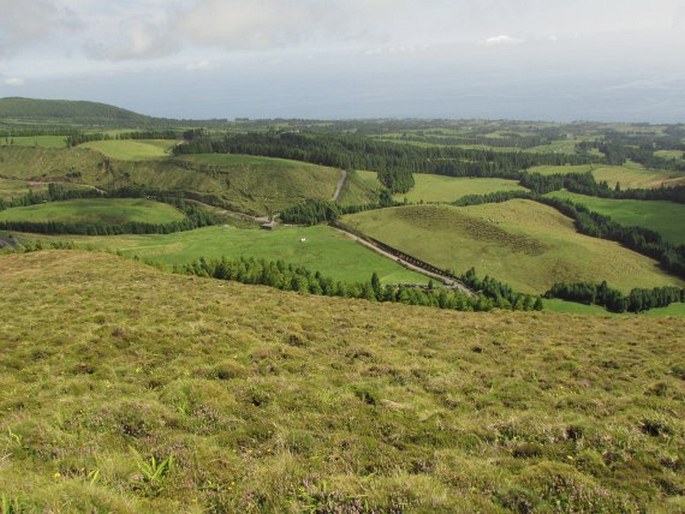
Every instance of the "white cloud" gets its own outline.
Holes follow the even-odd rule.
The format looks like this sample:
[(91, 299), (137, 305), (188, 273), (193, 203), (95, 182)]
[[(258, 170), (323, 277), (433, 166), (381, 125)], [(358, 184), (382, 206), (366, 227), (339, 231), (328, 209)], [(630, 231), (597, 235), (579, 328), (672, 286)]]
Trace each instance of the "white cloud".
[(499, 35), (497, 36), (489, 37), (481, 42), (482, 45), (487, 46), (509, 46), (518, 45), (524, 43), (523, 39), (513, 37), (506, 35)]
[(202, 60), (193, 62), (186, 64), (185, 69), (190, 72), (197, 71), (204, 71), (208, 70), (215, 69), (217, 65), (213, 62), (208, 60)]
[(7, 78), (3, 81), (6, 86), (16, 87), (21, 86), (26, 82), (23, 78), (15, 77), (9, 77), (11, 78)]
[(54, 0), (32, 0), (28, 2), (20, 2), (16, 0), (0, 0), (0, 53), (10, 54), (12, 49), (33, 43), (37, 41), (45, 40), (66, 29), (74, 29), (80, 25), (80, 18), (70, 9)]
[(178, 51), (180, 44), (169, 36), (165, 27), (136, 20), (122, 24), (120, 39), (110, 47), (99, 48), (100, 56), (115, 61), (142, 59), (152, 59), (167, 56)]
[(178, 32), (194, 43), (211, 46), (216, 45), (232, 49), (266, 49), (284, 45), (294, 44), (309, 38), (318, 31), (332, 30), (334, 17), (327, 17), (334, 9), (311, 0), (285, 2), (281, 0), (201, 0), (186, 12), (179, 13), (175, 23), (178, 27)]

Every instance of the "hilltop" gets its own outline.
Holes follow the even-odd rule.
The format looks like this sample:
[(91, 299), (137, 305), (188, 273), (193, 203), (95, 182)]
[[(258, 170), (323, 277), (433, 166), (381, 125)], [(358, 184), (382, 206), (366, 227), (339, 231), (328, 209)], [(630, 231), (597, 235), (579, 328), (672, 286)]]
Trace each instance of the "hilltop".
[(56, 100), (36, 99), (16, 97), (0, 98), (0, 117), (4, 122), (13, 121), (40, 123), (53, 123), (64, 125), (109, 126), (133, 127), (144, 126), (156, 119), (115, 106), (102, 103), (86, 101)]
[(514, 312), (458, 313), (426, 308), (317, 297), (167, 273), (113, 255), (72, 251), (44, 251), (0, 256), (3, 322), (0, 326), (0, 484), (4, 508), (18, 511), (197, 512), (582, 512), (676, 512), (684, 510), (685, 387), (685, 319), (614, 318)]

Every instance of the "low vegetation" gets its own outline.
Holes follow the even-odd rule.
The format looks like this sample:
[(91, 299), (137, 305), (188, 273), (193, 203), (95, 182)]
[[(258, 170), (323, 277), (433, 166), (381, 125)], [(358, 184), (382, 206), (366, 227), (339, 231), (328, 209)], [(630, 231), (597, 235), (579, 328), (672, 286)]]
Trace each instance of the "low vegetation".
[(0, 488), (3, 508), (19, 511), (196, 512), (392, 512), (552, 512), (677, 512), (683, 510), (685, 440), (683, 320), (671, 319), (581, 317), (540, 313), (457, 313), (417, 307), (307, 296), (209, 279), (173, 275), (105, 254), (53, 251), (0, 257), (1, 305), (5, 322), (0, 325), (0, 436)]

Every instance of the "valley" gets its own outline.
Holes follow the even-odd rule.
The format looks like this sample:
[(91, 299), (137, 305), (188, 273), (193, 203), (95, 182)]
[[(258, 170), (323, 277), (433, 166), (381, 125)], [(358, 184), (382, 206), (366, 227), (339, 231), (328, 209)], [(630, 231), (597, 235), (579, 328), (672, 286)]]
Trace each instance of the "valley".
[(489, 512), (681, 512), (684, 505), (685, 289), (685, 168), (679, 156), (685, 145), (684, 126), (472, 120), (176, 120), (153, 118), (100, 103), (0, 99), (0, 368), (0, 512), (315, 512), (320, 513)]

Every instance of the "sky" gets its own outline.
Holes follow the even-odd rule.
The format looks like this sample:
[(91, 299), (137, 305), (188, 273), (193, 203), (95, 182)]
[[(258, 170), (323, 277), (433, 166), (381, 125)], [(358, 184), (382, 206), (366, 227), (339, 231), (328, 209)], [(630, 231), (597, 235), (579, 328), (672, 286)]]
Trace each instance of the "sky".
[(336, 119), (389, 117), (514, 119), (564, 121), (580, 120), (685, 123), (685, 0), (115, 0), (0, 0), (0, 95), (101, 101), (155, 116), (198, 119), (247, 117)]

